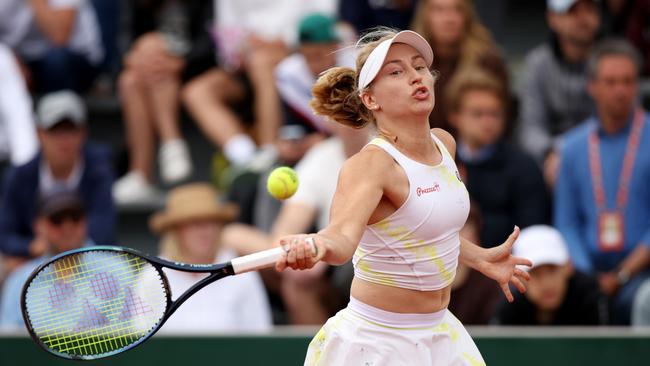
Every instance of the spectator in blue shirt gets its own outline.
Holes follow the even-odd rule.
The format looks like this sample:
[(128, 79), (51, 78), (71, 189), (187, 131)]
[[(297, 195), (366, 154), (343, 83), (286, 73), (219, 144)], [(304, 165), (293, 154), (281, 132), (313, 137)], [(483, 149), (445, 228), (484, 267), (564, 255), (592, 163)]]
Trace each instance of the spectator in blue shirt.
[(53, 192), (39, 200), (37, 216), (34, 221), (34, 227), (39, 236), (43, 238), (44, 244), (43, 255), (25, 263), (14, 271), (7, 279), (2, 289), (2, 295), (0, 305), (0, 327), (21, 327), (23, 323), (20, 306), (20, 299), (22, 288), (29, 276), (36, 267), (54, 255), (70, 250), (79, 248), (86, 244), (91, 244), (87, 236), (87, 222), (81, 197), (74, 191)]
[(596, 47), (587, 64), (588, 90), (597, 105), (596, 114), (566, 135), (561, 151), (561, 161), (555, 195), (555, 224), (567, 240), (572, 260), (576, 268), (585, 273), (597, 275), (600, 287), (613, 300), (614, 322), (628, 325), (633, 297), (642, 281), (650, 276), (650, 183), (650, 119), (637, 103), (640, 66), (640, 56), (630, 44), (622, 40), (607, 40)]
[(76, 190), (84, 203), (87, 216), (89, 236), (97, 243), (111, 244), (113, 240), (116, 213), (111, 194), (111, 186), (114, 179), (109, 151), (103, 147), (86, 142), (86, 115), (83, 103), (79, 96), (69, 91), (61, 91), (46, 95), (38, 102), (36, 122), (41, 149), (37, 156), (26, 164), (9, 168), (6, 174), (0, 202), (0, 251), (7, 256), (22, 257), (38, 257), (44, 254), (46, 246), (45, 239), (33, 230), (33, 224), (36, 213), (36, 203), (40, 197), (62, 190)]

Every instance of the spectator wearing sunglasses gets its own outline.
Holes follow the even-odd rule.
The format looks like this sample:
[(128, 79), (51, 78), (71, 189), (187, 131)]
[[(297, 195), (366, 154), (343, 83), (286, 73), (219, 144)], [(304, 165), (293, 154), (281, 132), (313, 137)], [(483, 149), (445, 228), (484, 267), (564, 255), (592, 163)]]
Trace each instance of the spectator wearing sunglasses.
[(61, 91), (45, 95), (37, 104), (36, 119), (37, 132), (41, 148), (37, 156), (25, 164), (7, 169), (0, 204), (0, 250), (5, 256), (23, 260), (43, 256), (45, 244), (34, 230), (33, 223), (36, 213), (35, 206), (39, 196), (46, 196), (56, 192), (72, 190), (77, 191), (87, 213), (88, 235), (97, 243), (112, 244), (116, 215), (111, 193), (111, 188), (114, 178), (109, 152), (106, 148), (86, 141), (87, 130), (86, 113), (83, 102), (78, 95), (70, 91)]
[(32, 271), (51, 257), (60, 253), (94, 244), (88, 236), (88, 222), (81, 197), (75, 191), (61, 191), (46, 195), (40, 198), (37, 207), (37, 216), (33, 222), (33, 226), (36, 238), (44, 245), (41, 249), (44, 255), (26, 262), (8, 276), (3, 287), (0, 305), (0, 327), (21, 327), (23, 323), (20, 306), (20, 297), (22, 288)]

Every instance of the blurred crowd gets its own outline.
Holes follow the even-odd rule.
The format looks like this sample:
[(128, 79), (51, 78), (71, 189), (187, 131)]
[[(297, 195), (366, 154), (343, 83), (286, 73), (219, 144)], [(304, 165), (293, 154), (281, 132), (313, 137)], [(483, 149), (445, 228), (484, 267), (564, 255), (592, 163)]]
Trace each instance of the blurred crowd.
[[(308, 0), (3, 0), (0, 4), (0, 157), (3, 177), (0, 200), (0, 327), (23, 327), (19, 301), (23, 283), (38, 265), (60, 252), (95, 244), (124, 245), (117, 233), (121, 211), (133, 204), (152, 208), (149, 229), (159, 240), (157, 255), (175, 261), (201, 264), (219, 262), (268, 248), (283, 235), (319, 230), (326, 225), (340, 167), (375, 135), (372, 126), (358, 130), (325, 120), (310, 111), (311, 87), (321, 72), (335, 66), (355, 67), (355, 40), (368, 29), (379, 26), (416, 30), (426, 38), (434, 52), (436, 104), (429, 125), (449, 130), (457, 140), (457, 163), (472, 200), (472, 210), (461, 235), (487, 248), (503, 243), (516, 224), (523, 229), (514, 253), (533, 260), (528, 291), (507, 304), (497, 285), (469, 268), (458, 267), (449, 309), (465, 324), (542, 325), (650, 325), (650, 117), (643, 107), (650, 97), (642, 86), (650, 75), (650, 0), (546, 0), (545, 11), (530, 16), (545, 18), (549, 32), (547, 40), (529, 50), (515, 77), (499, 36), (508, 1), (480, 0)], [(335, 267), (321, 263), (309, 271), (267, 270), (221, 280), (193, 296), (162, 328), (168, 332), (266, 330), (275, 324), (320, 324), (347, 304), (352, 273), (351, 264)], [(119, 101), (128, 164), (121, 167), (116, 153), (103, 141), (89, 141), (93, 123), (86, 100), (97, 95)], [(294, 166), (301, 180), (294, 197), (280, 203), (266, 193), (265, 182), (270, 170), (281, 165)], [(183, 122), (193, 123), (215, 150), (210, 166), (201, 166), (192, 154), (193, 141), (183, 134)], [(167, 271), (172, 290), (179, 294), (201, 278), (194, 274)], [(197, 181), (195, 171), (210, 169), (211, 181)]]

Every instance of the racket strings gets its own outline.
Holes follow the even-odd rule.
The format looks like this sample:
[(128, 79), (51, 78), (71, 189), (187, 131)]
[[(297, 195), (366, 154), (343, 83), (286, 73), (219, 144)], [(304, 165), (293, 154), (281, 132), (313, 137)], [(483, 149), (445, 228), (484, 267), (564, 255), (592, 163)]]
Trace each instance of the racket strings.
[(87, 251), (63, 257), (44, 268), (37, 274), (29, 285), (25, 297), (25, 306), (28, 319), (34, 333), (46, 347), (54, 351), (74, 356), (98, 356), (119, 351), (136, 343), (155, 329), (163, 317), (167, 306), (167, 290), (158, 270), (144, 259), (129, 253), (114, 251)]

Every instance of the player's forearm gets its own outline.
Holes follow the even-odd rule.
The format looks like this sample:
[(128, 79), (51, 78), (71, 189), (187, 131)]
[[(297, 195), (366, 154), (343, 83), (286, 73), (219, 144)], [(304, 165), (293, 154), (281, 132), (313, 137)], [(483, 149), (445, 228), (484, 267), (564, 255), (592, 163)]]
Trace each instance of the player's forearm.
[(460, 237), (460, 254), (459, 258), (460, 262), (476, 270), (481, 271), (481, 267), (483, 260), (485, 249), (476, 244), (473, 243), (462, 237)]
[(326, 262), (333, 265), (341, 265), (346, 263), (351, 259), (358, 244), (358, 242), (354, 243), (345, 235), (326, 228), (318, 232), (317, 238), (323, 245), (325, 252), (322, 261)]

